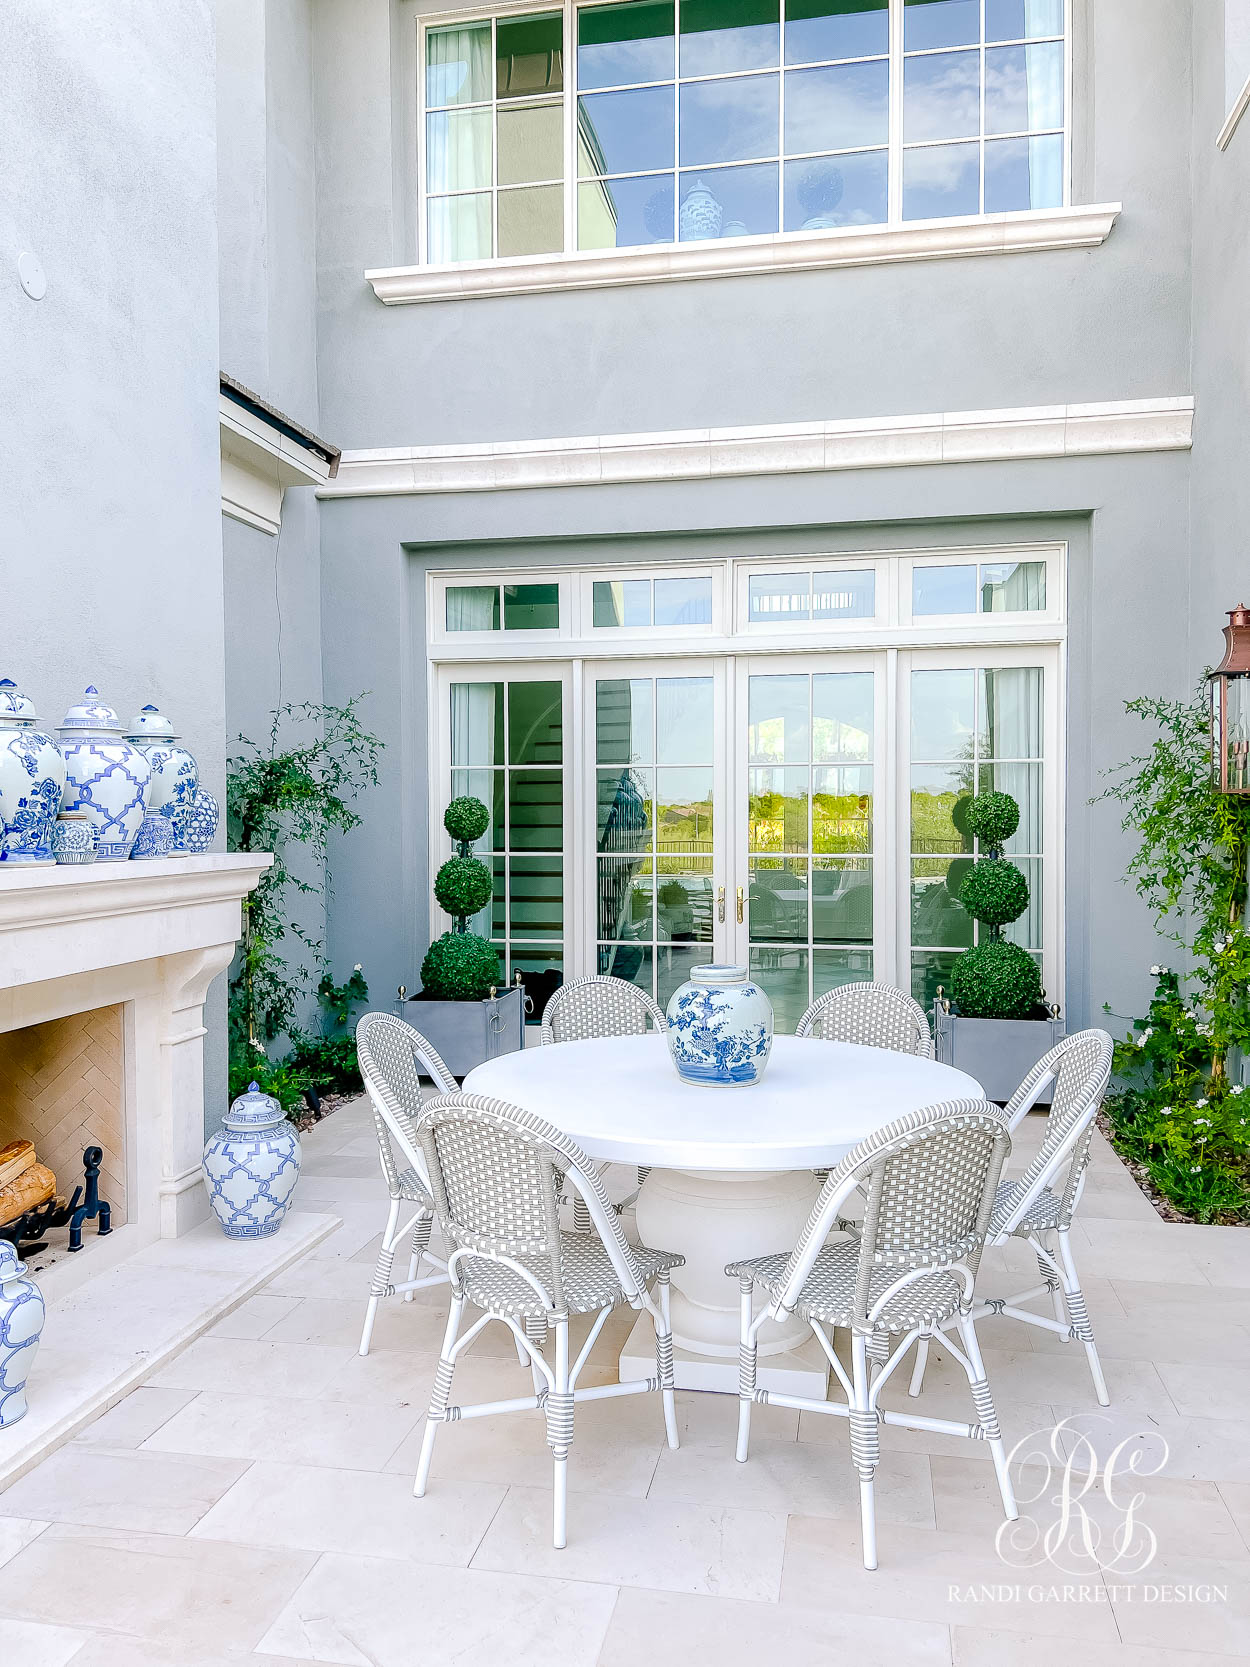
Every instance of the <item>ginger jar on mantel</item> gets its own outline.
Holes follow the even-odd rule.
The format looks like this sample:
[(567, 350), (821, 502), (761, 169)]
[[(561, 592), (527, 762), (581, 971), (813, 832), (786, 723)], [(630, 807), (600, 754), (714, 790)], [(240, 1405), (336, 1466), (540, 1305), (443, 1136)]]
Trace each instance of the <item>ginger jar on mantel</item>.
[(7, 1240), (0, 1240), (0, 1431), (17, 1423), (28, 1411), (25, 1391), (45, 1321), (45, 1302), (39, 1287), (25, 1276), (26, 1266), (19, 1261), (15, 1247)]
[(163, 817), (172, 823), (173, 841), (171, 856), (190, 855), (187, 839), (189, 822), (199, 786), (199, 766), (192, 754), (180, 745), (171, 721), (153, 704), (148, 704), (134, 717), (127, 739), (145, 755), (152, 770), (152, 780), (147, 800), (148, 814)]
[(231, 1104), (220, 1131), (209, 1139), (204, 1149), (203, 1173), (211, 1207), (227, 1237), (245, 1239), (265, 1237), (276, 1233), (291, 1203), (300, 1172), (301, 1150), (298, 1134), (277, 1099), (261, 1092), (255, 1082)]
[(27, 865), (53, 863), (52, 830), (59, 810), (66, 778), (65, 762), (53, 739), (36, 728), (37, 714), (33, 704), (9, 678), (0, 680), (0, 863)]
[(58, 730), (67, 776), (61, 808), (65, 812), (84, 812), (91, 816), (97, 835), (97, 861), (127, 859), (147, 811), (147, 798), (152, 776), (151, 767), (143, 752), (124, 737), (119, 714), (101, 700), (95, 686), (87, 687), (82, 702), (69, 708)]

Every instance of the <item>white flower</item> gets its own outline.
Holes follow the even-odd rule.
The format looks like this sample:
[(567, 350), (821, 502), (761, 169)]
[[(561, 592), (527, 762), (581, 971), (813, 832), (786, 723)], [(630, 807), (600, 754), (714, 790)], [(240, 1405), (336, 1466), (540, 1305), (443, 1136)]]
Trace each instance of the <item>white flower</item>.
[(1215, 954), (1219, 955), (1224, 953), (1228, 949), (1228, 944), (1227, 940), (1221, 940), (1213, 943), (1213, 950)]
[(1159, 977), (1163, 969), (1157, 965), (1152, 965), (1149, 970), (1152, 976)]
[(1207, 1098), (1199, 1098), (1195, 1103), (1196, 1107), (1200, 1109), (1207, 1107), (1208, 1103)]
[(253, 1040), (252, 1045), (254, 1049), (263, 1055), (267, 1054), (264, 1044), (258, 1040)]
[(1140, 1037), (1137, 1040), (1136, 1044), (1139, 1048), (1144, 1047), (1146, 1043), (1153, 1034), (1152, 1027), (1147, 1027)]
[(1233, 1084), (1230, 1090), (1231, 1094), (1235, 1096), (1240, 1096), (1244, 1091), (1244, 1085), (1240, 1084)]
[(362, 972), (362, 963), (355, 963), (353, 970), (355, 972)]
[(1211, 1126), (1211, 1120), (1203, 1118), (1195, 1118), (1195, 1125)]

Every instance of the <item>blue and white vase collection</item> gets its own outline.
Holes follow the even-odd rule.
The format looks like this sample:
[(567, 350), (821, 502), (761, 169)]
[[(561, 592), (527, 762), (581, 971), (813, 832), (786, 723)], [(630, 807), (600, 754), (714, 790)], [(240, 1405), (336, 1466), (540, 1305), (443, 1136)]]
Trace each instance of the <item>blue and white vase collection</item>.
[(66, 765), (54, 740), (36, 728), (37, 714), (33, 704), (10, 679), (0, 680), (0, 863), (32, 865), (53, 863), (52, 829), (61, 804), (66, 778)]
[(144, 753), (153, 772), (147, 802), (148, 814), (162, 816), (171, 822), (173, 833), (172, 855), (189, 855), (184, 839), (187, 818), (192, 809), (199, 786), (199, 766), (192, 754), (178, 744), (179, 739), (170, 720), (155, 705), (147, 704), (133, 719), (127, 739)]
[(210, 1138), (204, 1149), (203, 1172), (211, 1206), (226, 1237), (245, 1239), (266, 1237), (276, 1233), (289, 1207), (300, 1174), (301, 1150), (298, 1134), (276, 1099), (261, 1092), (254, 1081), (247, 1092), (234, 1100), (219, 1132)]
[(172, 856), (174, 848), (174, 825), (170, 819), (162, 815), (149, 812), (143, 820), (131, 851), (131, 860), (152, 860)]
[(67, 775), (61, 809), (89, 812), (96, 826), (98, 860), (126, 860), (147, 812), (147, 796), (153, 773), (145, 754), (122, 735), (122, 724), (116, 712), (101, 700), (95, 686), (88, 686), (80, 703), (70, 707), (58, 729)]
[(54, 859), (59, 864), (89, 864), (95, 861), (97, 844), (94, 824), (89, 817), (81, 813), (71, 813), (57, 818), (51, 830), (51, 846)]
[(739, 965), (708, 964), (691, 967), (688, 981), (673, 993), (667, 1007), (667, 1040), (680, 1079), (691, 1084), (735, 1086), (758, 1082), (768, 1064), (775, 1024), (772, 1006), (764, 991), (749, 979), (746, 967)]
[(191, 804), (180, 811), (179, 818), (183, 848), (186, 853), (198, 855), (210, 851), (215, 838), (220, 817), (220, 807), (215, 797), (201, 786), (197, 791)]
[(15, 1247), (8, 1240), (0, 1240), (0, 1431), (18, 1422), (28, 1411), (25, 1391), (45, 1321), (45, 1300), (37, 1285), (25, 1277), (26, 1266), (19, 1261)]

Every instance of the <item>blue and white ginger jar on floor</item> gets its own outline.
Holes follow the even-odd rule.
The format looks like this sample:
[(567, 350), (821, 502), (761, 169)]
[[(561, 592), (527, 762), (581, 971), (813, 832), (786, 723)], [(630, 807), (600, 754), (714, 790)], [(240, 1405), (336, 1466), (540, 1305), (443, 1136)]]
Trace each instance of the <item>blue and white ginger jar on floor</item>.
[(37, 1285), (24, 1277), (25, 1265), (19, 1261), (15, 1247), (8, 1240), (0, 1240), (0, 1430), (18, 1422), (28, 1411), (25, 1389), (36, 1354), (45, 1319), (44, 1299)]
[(8, 679), (0, 680), (0, 863), (23, 865), (52, 863), (51, 832), (59, 811), (66, 778), (66, 765), (53, 739), (35, 728), (38, 717), (32, 702)]
[(173, 824), (173, 856), (190, 854), (185, 842), (188, 822), (199, 786), (199, 766), (192, 754), (180, 745), (172, 724), (155, 705), (148, 704), (134, 717), (127, 739), (145, 755), (152, 770), (152, 780), (147, 802), (149, 815), (161, 815)]
[(152, 773), (146, 756), (123, 736), (121, 720), (113, 709), (101, 701), (94, 685), (84, 692), (83, 701), (69, 709), (58, 729), (67, 776), (61, 810), (90, 813), (96, 827), (98, 861), (127, 859), (145, 816)]
[(206, 1143), (202, 1167), (212, 1209), (227, 1237), (245, 1239), (262, 1238), (276, 1233), (289, 1207), (300, 1174), (301, 1150), (298, 1134), (276, 1099), (261, 1092), (254, 1081), (247, 1092), (235, 1100), (223, 1121), (222, 1129)]
[(674, 992), (667, 1006), (668, 1042), (673, 1060), (681, 1080), (694, 1084), (745, 1085), (759, 1081), (766, 1067), (772, 1044), (774, 1018), (772, 1006), (762, 989), (748, 979), (747, 969), (741, 965), (709, 964), (691, 967), (689, 981)]

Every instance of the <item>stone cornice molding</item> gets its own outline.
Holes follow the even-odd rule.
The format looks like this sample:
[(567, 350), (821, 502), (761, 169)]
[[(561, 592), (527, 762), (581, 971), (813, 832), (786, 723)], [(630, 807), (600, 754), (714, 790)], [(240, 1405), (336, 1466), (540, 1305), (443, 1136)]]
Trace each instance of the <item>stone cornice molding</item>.
[(682, 480), (976, 462), (1045, 459), (1190, 449), (1194, 398), (1169, 396), (1149, 399), (758, 426), (452, 445), (344, 451), (338, 475), (318, 491), (323, 498), (493, 491)]

